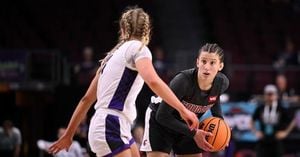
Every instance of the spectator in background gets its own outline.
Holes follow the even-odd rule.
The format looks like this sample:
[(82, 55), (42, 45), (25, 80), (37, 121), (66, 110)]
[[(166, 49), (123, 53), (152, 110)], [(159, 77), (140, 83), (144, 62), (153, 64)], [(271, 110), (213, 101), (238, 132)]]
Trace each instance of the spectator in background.
[[(84, 157), (85, 152), (82, 149), (79, 143), (80, 142), (78, 142), (74, 140), (68, 150), (69, 151), (63, 150), (54, 155), (54, 157)], [(43, 140), (38, 140), (37, 144), (39, 149), (45, 151), (47, 151), (50, 146), (53, 142), (51, 142)], [(63, 127), (62, 127), (58, 129), (58, 132), (57, 137), (60, 138), (64, 133), (66, 129)], [(86, 157), (88, 157), (87, 153), (85, 156)]]
[[(278, 93), (277, 89), (275, 85), (266, 85), (264, 89), (264, 100), (263, 104), (257, 107), (252, 117), (252, 129), (258, 139), (258, 143), (256, 151), (257, 151), (257, 157), (281, 157), (283, 152), (281, 141), (283, 139), (290, 133), (295, 125), (295, 120), (292, 120), (292, 117), (288, 114), (286, 109), (282, 107), (280, 101), (278, 101)], [(255, 121), (259, 121), (259, 129), (255, 129)]]
[(85, 116), (84, 118), (79, 125), (79, 127), (78, 127), (74, 136), (74, 140), (77, 141), (78, 141), (82, 148), (86, 149), (85, 150), (89, 155), (90, 156), (95, 156), (95, 155), (91, 150), (88, 143), (88, 131), (89, 127), (88, 120), (88, 116)]
[(75, 78), (78, 84), (83, 85), (88, 85), (91, 81), (94, 76), (95, 73), (97, 69), (97, 65), (94, 59), (94, 52), (92, 48), (93, 47), (85, 47), (82, 52), (83, 61), (75, 65), (74, 69), (74, 73), (76, 78)]
[(21, 143), (22, 139), (20, 131), (18, 128), (14, 127), (13, 123), (9, 120), (5, 120), (2, 127), (0, 127), (0, 157), (19, 157), (20, 155)]
[(283, 74), (279, 74), (276, 76), (276, 80), (275, 80), (277, 88), (278, 88), (278, 92), (279, 100), (284, 106), (288, 106), (291, 103), (297, 103), (299, 101), (299, 97), (296, 94), (295, 89), (291, 88), (289, 90), (288, 85), (288, 84), (286, 76)]
[(277, 70), (281, 70), (285, 67), (289, 65), (297, 65), (298, 63), (298, 55), (293, 42), (290, 38), (287, 38), (285, 42), (284, 50), (278, 54), (276, 61), (274, 62), (274, 66)]

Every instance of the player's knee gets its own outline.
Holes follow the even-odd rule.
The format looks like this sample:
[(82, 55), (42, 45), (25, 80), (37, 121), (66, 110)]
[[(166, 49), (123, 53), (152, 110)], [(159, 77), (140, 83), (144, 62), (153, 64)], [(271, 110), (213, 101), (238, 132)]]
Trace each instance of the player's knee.
[(162, 152), (154, 151), (150, 152), (147, 152), (147, 157), (170, 157), (170, 155), (166, 153)]

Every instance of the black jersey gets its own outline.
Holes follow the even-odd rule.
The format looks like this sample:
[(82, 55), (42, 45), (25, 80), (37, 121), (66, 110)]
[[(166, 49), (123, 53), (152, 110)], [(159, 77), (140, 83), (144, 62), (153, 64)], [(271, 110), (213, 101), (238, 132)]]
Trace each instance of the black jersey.
[[(197, 67), (192, 69), (184, 70), (176, 75), (172, 80), (169, 85), (179, 100), (184, 104), (186, 108), (195, 113), (196, 113), (199, 118), (208, 110), (211, 109), (212, 115), (218, 117), (223, 118), (219, 100), (220, 95), (227, 89), (229, 85), (229, 81), (227, 77), (223, 73), (219, 72), (214, 79), (213, 84), (210, 90), (206, 91), (201, 90), (198, 84), (198, 71)], [(173, 108), (167, 104), (163, 101), (159, 106), (157, 110), (156, 119), (160, 124), (170, 129), (183, 134), (190, 137), (194, 137), (195, 131), (191, 131), (181, 118), (178, 112)]]

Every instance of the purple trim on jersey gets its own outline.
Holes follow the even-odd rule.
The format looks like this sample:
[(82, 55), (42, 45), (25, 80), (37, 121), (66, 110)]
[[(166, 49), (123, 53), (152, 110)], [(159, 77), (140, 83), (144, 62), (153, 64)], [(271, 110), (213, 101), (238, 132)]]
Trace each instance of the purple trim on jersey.
[(122, 140), (121, 138), (120, 125), (119, 117), (117, 116), (112, 115), (108, 114), (105, 120), (105, 133), (106, 141), (109, 146), (111, 150), (115, 150), (121, 146), (125, 144)]
[(107, 157), (111, 157), (125, 150), (130, 148), (130, 146), (135, 142), (133, 141), (135, 140), (131, 139), (128, 144), (125, 144), (121, 138), (119, 117), (116, 116), (108, 114), (106, 118), (106, 122), (105, 126), (106, 130), (105, 131), (106, 141), (110, 148), (112, 152), (104, 156)]
[(125, 68), (121, 78), (118, 86), (108, 106), (108, 108), (112, 109), (116, 109), (120, 111), (122, 111), (123, 110), (125, 101), (132, 86), (137, 76), (138, 72), (136, 71), (134, 71), (126, 67)]
[(130, 146), (134, 143), (134, 139), (131, 139), (129, 142), (129, 144), (125, 144), (122, 146), (114, 150), (109, 154), (108, 154), (103, 157), (112, 157), (123, 151), (127, 149), (130, 149)]

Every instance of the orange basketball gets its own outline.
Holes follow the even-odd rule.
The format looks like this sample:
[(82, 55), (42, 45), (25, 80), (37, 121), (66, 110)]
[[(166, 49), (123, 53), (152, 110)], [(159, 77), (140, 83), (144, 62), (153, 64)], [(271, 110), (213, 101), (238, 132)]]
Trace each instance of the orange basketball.
[(200, 129), (205, 130), (203, 131), (211, 132), (213, 135), (214, 136), (206, 137), (206, 139), (213, 147), (213, 152), (219, 151), (223, 149), (228, 145), (231, 135), (231, 130), (227, 123), (222, 119), (217, 117), (209, 117), (201, 122), (200, 125)]

